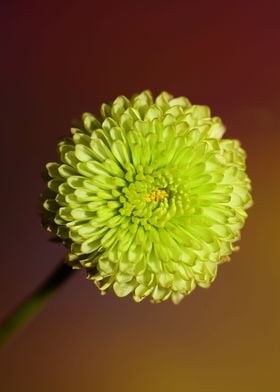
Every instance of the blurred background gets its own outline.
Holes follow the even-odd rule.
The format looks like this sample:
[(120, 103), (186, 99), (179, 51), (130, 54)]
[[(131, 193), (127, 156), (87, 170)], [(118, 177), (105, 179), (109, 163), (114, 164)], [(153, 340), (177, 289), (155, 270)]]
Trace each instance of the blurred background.
[(131, 95), (149, 87), (155, 95), (165, 89), (175, 95), (186, 95), (193, 103), (210, 105), (214, 115), (220, 115), (227, 127), (227, 137), (240, 139), (248, 154), (248, 171), (253, 183), (254, 204), (242, 234), (239, 253), (234, 254), (230, 263), (221, 266), (215, 283), (207, 290), (198, 288), (177, 306), (167, 302), (154, 306), (147, 301), (137, 305), (129, 298), (119, 299), (111, 295), (100, 297), (98, 290), (85, 278), (84, 271), (78, 272), (65, 284), (37, 318), (0, 353), (0, 387), (2, 392), (93, 391), (107, 392), (224, 391), (279, 391), (280, 329), (279, 301), (280, 297), (279, 216), (280, 80), (280, 50), (279, 2), (265, 1), (109, 1), (10, 1), (1, 1), (0, 20), (1, 70), (0, 74), (1, 118), (1, 239), (0, 314), (1, 318), (38, 285), (58, 263), (64, 254), (63, 247), (48, 242), (49, 235), (41, 228), (38, 212), (38, 197), (43, 188), (40, 174), (46, 162), (56, 160), (56, 141), (68, 132), (71, 121), (85, 111), (98, 113), (100, 102), (113, 100), (119, 94)]

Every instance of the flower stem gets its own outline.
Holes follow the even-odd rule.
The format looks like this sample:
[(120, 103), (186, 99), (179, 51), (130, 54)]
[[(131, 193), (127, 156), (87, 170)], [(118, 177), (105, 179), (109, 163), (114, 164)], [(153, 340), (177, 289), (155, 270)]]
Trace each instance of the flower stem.
[(23, 327), (37, 315), (60, 286), (72, 275), (73, 269), (64, 262), (63, 261), (41, 285), (3, 320), (0, 324), (0, 347), (4, 345), (16, 332), (18, 330)]

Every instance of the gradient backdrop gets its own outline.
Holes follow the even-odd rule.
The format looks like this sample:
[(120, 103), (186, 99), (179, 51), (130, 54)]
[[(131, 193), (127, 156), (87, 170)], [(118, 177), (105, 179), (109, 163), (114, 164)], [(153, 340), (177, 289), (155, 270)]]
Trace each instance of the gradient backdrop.
[(149, 87), (155, 95), (165, 89), (176, 95), (185, 95), (194, 103), (210, 105), (214, 114), (220, 115), (228, 128), (227, 136), (240, 139), (248, 154), (248, 170), (253, 182), (255, 204), (243, 231), (240, 252), (234, 255), (231, 263), (221, 266), (216, 280), (210, 290), (198, 289), (178, 306), (168, 303), (153, 305), (148, 302), (136, 304), (130, 299), (118, 299), (111, 295), (101, 297), (95, 287), (78, 271), (34, 321), (0, 353), (0, 390), (4, 392), (53, 392), (64, 391), (135, 392), (168, 391), (251, 392), (280, 390), (280, 312), (279, 207), (280, 185), (279, 167), (280, 127), (280, 30), (279, 23), (280, 3), (268, 1), (100, 1), (10, 1), (0, 2), (1, 84), (1, 202), (1, 229), (0, 318), (11, 309), (43, 280), (59, 261), (64, 253), (62, 247), (48, 242), (49, 235), (41, 228), (37, 210), (38, 195), (44, 186), (39, 175), (45, 162), (56, 159), (55, 146), (58, 138), (68, 132), (71, 120), (85, 111), (97, 112), (101, 102), (122, 94), (130, 95)]

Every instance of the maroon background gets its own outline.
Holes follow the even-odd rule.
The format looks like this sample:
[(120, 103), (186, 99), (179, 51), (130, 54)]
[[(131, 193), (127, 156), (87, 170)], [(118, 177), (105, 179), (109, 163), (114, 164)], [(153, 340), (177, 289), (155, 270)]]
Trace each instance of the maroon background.
[(1, 88), (1, 201), (1, 233), (0, 318), (41, 282), (59, 261), (64, 252), (62, 248), (47, 242), (48, 236), (41, 227), (37, 212), (38, 196), (44, 186), (39, 175), (45, 163), (56, 159), (55, 145), (58, 138), (68, 132), (71, 120), (85, 111), (98, 112), (100, 103), (121, 94), (130, 95), (149, 87), (155, 95), (164, 89), (175, 95), (185, 95), (194, 103), (210, 105), (214, 114), (221, 116), (228, 129), (227, 136), (240, 139), (248, 154), (248, 170), (253, 182), (255, 204), (243, 233), (240, 252), (234, 255), (231, 263), (221, 267), (215, 284), (208, 290), (198, 289), (178, 306), (167, 303), (154, 306), (147, 302), (136, 304), (129, 298), (119, 300), (111, 295), (102, 297), (80, 271), (59, 292), (37, 319), (0, 353), (0, 387), (3, 392), (62, 391), (187, 391), (278, 391), (280, 387), (279, 374), (279, 324), (279, 205), (280, 89), (279, 23), (280, 3), (268, 1), (114, 1), (79, 1), (2, 1), (0, 6)]

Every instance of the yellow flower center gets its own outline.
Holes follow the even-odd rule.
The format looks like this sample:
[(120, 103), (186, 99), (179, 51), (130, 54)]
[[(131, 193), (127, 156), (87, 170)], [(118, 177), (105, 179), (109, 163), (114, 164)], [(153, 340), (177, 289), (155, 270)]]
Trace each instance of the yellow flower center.
[(170, 195), (163, 189), (158, 189), (158, 190), (150, 192), (150, 193), (145, 195), (145, 201), (148, 202), (157, 201), (155, 202), (161, 201), (168, 197)]

